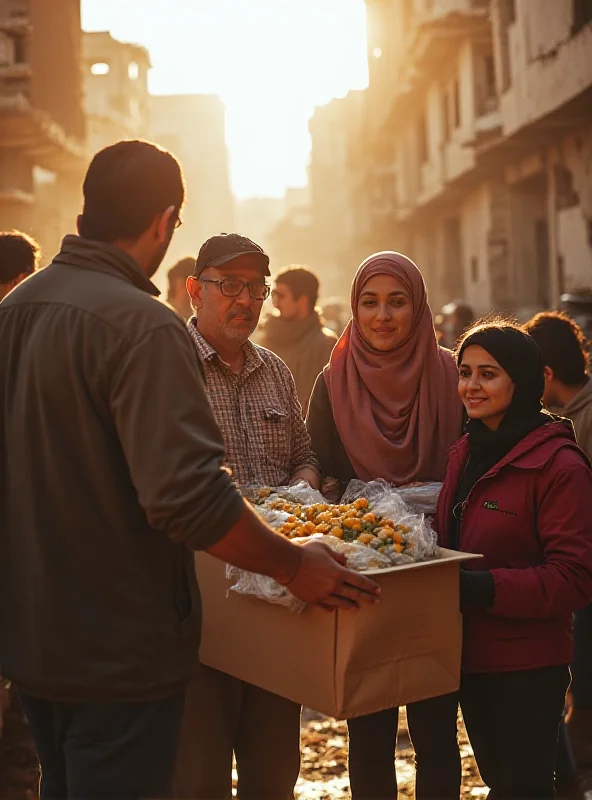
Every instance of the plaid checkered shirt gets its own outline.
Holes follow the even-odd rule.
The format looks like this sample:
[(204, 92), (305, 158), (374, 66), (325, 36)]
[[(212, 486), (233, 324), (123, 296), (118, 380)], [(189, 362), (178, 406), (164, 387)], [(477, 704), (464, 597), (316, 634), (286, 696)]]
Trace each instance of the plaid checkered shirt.
[(257, 484), (271, 486), (286, 485), (297, 470), (307, 467), (319, 472), (319, 465), (312, 450), (309, 435), (306, 429), (292, 376), (284, 362), (273, 353), (248, 341), (244, 345), (245, 362), (240, 374), (234, 373), (196, 329), (196, 318), (192, 317), (188, 323), (188, 328), (205, 371), (208, 396), (217, 422), (221, 430), (226, 448), (226, 464), (238, 485)]

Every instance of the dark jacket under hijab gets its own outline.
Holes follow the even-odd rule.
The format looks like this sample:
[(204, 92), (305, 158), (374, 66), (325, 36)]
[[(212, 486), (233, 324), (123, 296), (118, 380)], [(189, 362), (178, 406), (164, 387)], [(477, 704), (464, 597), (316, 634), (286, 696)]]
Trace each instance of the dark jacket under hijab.
[(52, 264), (21, 284), (0, 305), (0, 673), (33, 696), (73, 702), (147, 700), (178, 692), (196, 669), (200, 629), (200, 603), (190, 550), (210, 547), (229, 530), (245, 507), (227, 472), (220, 470), (225, 448), (208, 403), (193, 346), (181, 318), (155, 297), (159, 292), (129, 255), (112, 246), (68, 235)]

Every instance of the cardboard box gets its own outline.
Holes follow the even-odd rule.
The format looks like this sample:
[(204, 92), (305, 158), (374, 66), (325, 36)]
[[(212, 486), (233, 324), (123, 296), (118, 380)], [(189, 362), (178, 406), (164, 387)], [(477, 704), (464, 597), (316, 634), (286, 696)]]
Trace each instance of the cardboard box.
[(203, 663), (336, 718), (350, 718), (452, 692), (459, 688), (462, 635), (462, 624), (459, 609), (459, 562), (477, 556), (445, 550), (442, 559), (397, 567), (371, 574), (382, 586), (382, 603), (352, 612), (328, 612), (310, 606), (299, 614), (263, 600), (227, 591), (232, 584), (226, 577), (225, 564), (204, 553), (196, 553), (196, 567), (203, 605), (203, 623), (200, 659)]

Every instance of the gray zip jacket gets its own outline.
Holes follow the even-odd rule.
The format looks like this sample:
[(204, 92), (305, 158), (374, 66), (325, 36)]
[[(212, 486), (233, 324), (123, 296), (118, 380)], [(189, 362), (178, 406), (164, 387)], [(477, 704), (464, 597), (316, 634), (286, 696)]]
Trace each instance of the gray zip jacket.
[(241, 514), (244, 504), (228, 473), (221, 468), (225, 449), (207, 400), (202, 374), (190, 338), (181, 319), (156, 297), (158, 291), (130, 256), (112, 246), (68, 235), (53, 263), (21, 284), (0, 303), (0, 674), (14, 681), (22, 690), (49, 700), (78, 702), (143, 700), (164, 697), (182, 689), (196, 669), (200, 627), (200, 602), (190, 549), (205, 549), (223, 537)]

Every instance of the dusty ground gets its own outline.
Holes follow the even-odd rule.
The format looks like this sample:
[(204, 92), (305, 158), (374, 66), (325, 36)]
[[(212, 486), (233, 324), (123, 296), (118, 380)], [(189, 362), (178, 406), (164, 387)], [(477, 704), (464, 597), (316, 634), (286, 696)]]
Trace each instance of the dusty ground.
[[(326, 719), (311, 722), (303, 729), (302, 744), (302, 769), (296, 792), (297, 800), (345, 800), (350, 798), (347, 774), (347, 729), (345, 723)], [(399, 787), (399, 798), (412, 798), (414, 786), (413, 754), (406, 731), (404, 716), (402, 714), (396, 758), (396, 768)], [(463, 731), (461, 739), (461, 749), (463, 769), (463, 798), (472, 798), (485, 797), (487, 792), (480, 780), (471, 750)]]
[[(304, 723), (302, 733), (302, 772), (296, 790), (296, 800), (346, 800), (350, 798), (347, 774), (347, 740), (345, 723), (326, 719), (319, 719)], [(13, 702), (5, 718), (4, 734), (0, 740), (0, 800), (36, 800), (37, 763), (27, 727), (17, 702)], [(399, 783), (399, 799), (412, 798), (414, 777), (411, 752), (403, 718), (396, 757), (396, 766)], [(463, 731), (460, 738), (463, 769), (463, 800), (486, 797), (487, 792), (481, 781), (468, 743)], [(592, 800), (592, 773), (583, 776), (583, 788), (589, 790), (579, 796), (583, 800)]]

